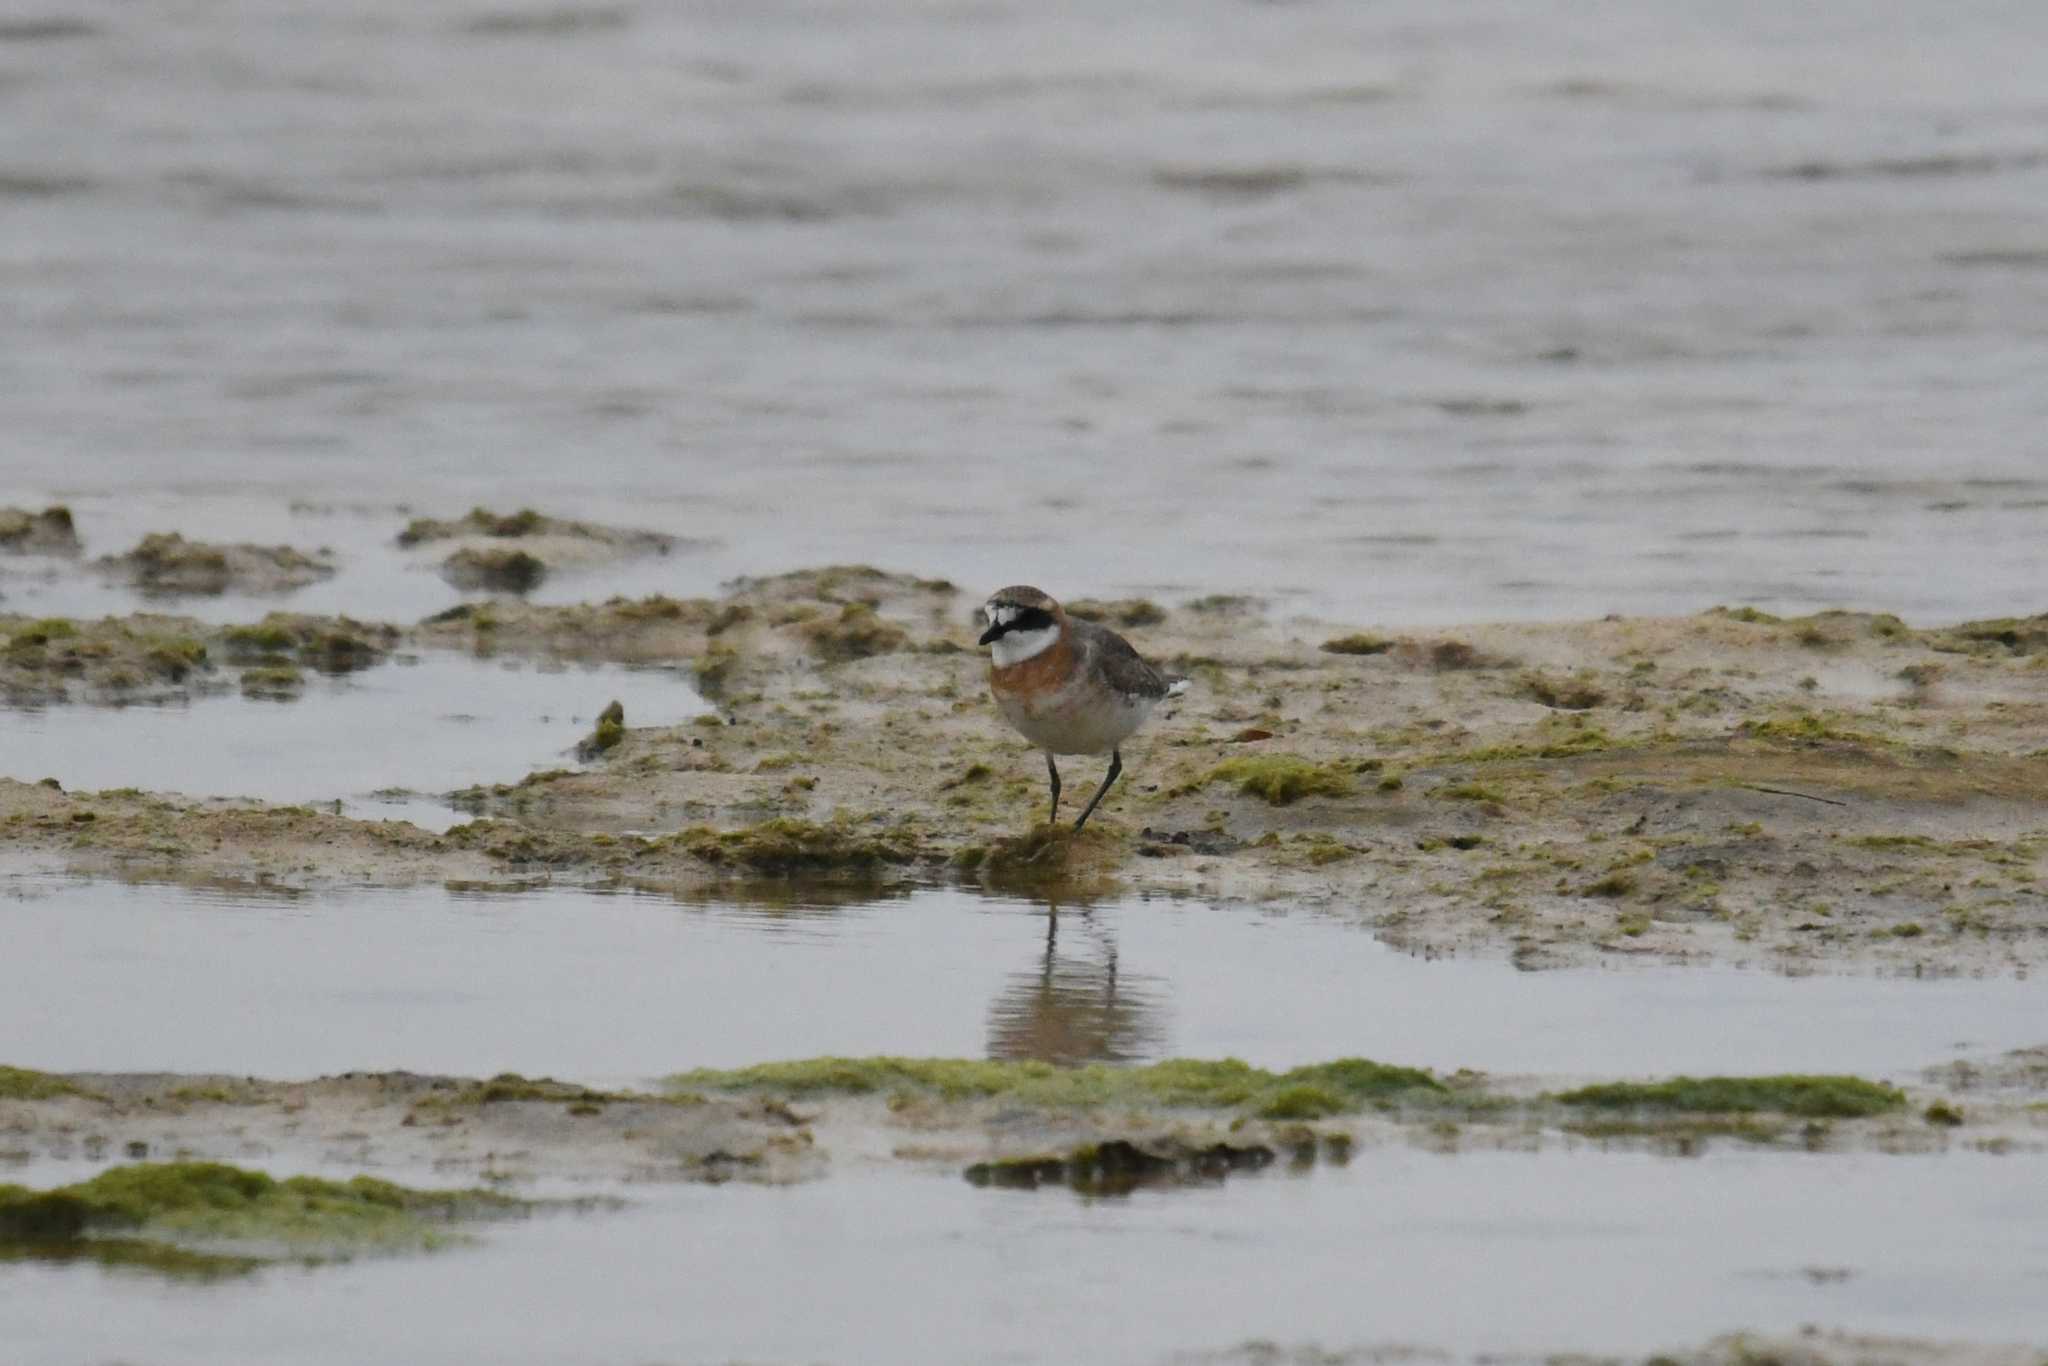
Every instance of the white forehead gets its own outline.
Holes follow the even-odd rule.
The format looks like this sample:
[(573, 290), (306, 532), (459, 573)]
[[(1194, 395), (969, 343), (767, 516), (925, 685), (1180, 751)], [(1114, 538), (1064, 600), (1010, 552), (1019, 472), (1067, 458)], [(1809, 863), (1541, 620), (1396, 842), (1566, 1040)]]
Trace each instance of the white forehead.
[(991, 599), (983, 608), (992, 625), (1007, 625), (1019, 616), (1021, 609), (1013, 605), (999, 603)]

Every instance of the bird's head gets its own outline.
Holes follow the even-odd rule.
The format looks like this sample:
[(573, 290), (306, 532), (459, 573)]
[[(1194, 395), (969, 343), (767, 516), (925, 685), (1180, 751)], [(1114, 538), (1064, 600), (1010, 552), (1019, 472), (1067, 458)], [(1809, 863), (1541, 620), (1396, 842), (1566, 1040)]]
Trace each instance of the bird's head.
[(1034, 656), (1052, 645), (1064, 627), (1066, 616), (1056, 600), (1034, 587), (1018, 585), (1000, 589), (987, 600), (982, 610), (987, 625), (978, 642), (990, 647), (992, 661), (999, 666), (1017, 663)]

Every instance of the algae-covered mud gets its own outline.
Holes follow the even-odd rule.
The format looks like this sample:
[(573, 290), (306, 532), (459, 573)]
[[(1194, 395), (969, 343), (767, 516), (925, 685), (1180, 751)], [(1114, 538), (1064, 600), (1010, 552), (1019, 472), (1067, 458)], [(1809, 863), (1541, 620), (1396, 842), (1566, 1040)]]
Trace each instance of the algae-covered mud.
[[(1195, 687), (1129, 746), (1123, 779), (1083, 838), (1041, 828), (1042, 763), (992, 718), (970, 616), (974, 597), (945, 582), (843, 566), (738, 582), (718, 598), (618, 598), (595, 604), (465, 603), (410, 627), (353, 625), (355, 637), (497, 659), (680, 664), (715, 711), (679, 726), (641, 725), (633, 708), (587, 768), (556, 766), (456, 794), (476, 819), (432, 841), (316, 812), (211, 812), (168, 793), (85, 795), (0, 785), (0, 811), (14, 847), (95, 869), (284, 867), (303, 884), (344, 876), (652, 879), (678, 888), (792, 873), (881, 883), (950, 880), (1087, 897), (1118, 889), (1342, 907), (1414, 949), (1498, 949), (1536, 966), (1606, 957), (2005, 972), (2035, 964), (2048, 946), (2048, 914), (2036, 884), (2048, 846), (2047, 627), (2039, 617), (1923, 627), (1890, 616), (1835, 613), (1785, 621), (1745, 608), (1690, 617), (1374, 634), (1349, 625), (1274, 618), (1243, 599), (1112, 605), (1150, 656), (1193, 676)], [(223, 686), (222, 660), (274, 630), (285, 662), (338, 627), (289, 619), (182, 634), (156, 618), (16, 621), (8, 627), (9, 686), (21, 697), (100, 696), (157, 660), (157, 688)]]
[(76, 556), (82, 547), (69, 508), (56, 504), (38, 511), (15, 507), (0, 507), (0, 553), (20, 555)]
[(1901, 1157), (1970, 1152), (2013, 1157), (2021, 1170), (2048, 1154), (2048, 1053), (2034, 1047), (1957, 1066), (1913, 1070), (1902, 1084), (1844, 1073), (1677, 1076), (1593, 1081), (1424, 1069), (1354, 1056), (1267, 1069), (1232, 1059), (1171, 1058), (1149, 1064), (1064, 1066), (1037, 1060), (833, 1056), (676, 1073), (646, 1088), (600, 1087), (508, 1072), (486, 1078), (357, 1071), (301, 1082), (205, 1073), (59, 1073), (0, 1066), (0, 1110), (13, 1162), (68, 1161), (114, 1152), (217, 1161), (252, 1152), (291, 1162), (348, 1160), (371, 1168), (464, 1171), (494, 1180), (748, 1180), (782, 1184), (896, 1164), (955, 1172), (979, 1188), (1067, 1187), (1086, 1196), (1206, 1183), (1284, 1163), (1298, 1170), (1411, 1147), (1442, 1153), (1506, 1150), (1695, 1155), (1705, 1151), (1872, 1152)]
[(94, 1161), (113, 1156), (160, 1161), (244, 1162), (254, 1159), (300, 1169), (347, 1164), (359, 1171), (431, 1171), (506, 1188), (509, 1184), (748, 1179), (780, 1183), (818, 1175), (824, 1162), (805, 1117), (773, 1098), (595, 1087), (507, 1073), (485, 1078), (360, 1071), (300, 1082), (211, 1073), (52, 1073), (0, 1066), (0, 1100), (8, 1161), (25, 1164)]
[(438, 560), (441, 577), (458, 589), (530, 593), (555, 571), (601, 569), (635, 557), (665, 556), (678, 547), (679, 538), (658, 532), (615, 528), (548, 516), (529, 508), (503, 515), (480, 506), (458, 519), (415, 518), (395, 538), (399, 547), (431, 552)]
[(284, 594), (335, 575), (330, 552), (304, 552), (289, 546), (223, 545), (187, 541), (179, 532), (149, 534), (124, 554), (103, 557), (93, 565), (102, 574), (131, 587), (147, 597), (216, 596), (231, 590), (250, 595)]
[[(452, 1225), (525, 1213), (533, 1203), (485, 1190), (422, 1190), (360, 1175), (346, 1182), (302, 1175), (283, 1179), (217, 1162), (176, 1161), (112, 1166), (85, 1180), (44, 1190), (0, 1183), (0, 1260), (101, 1261), (120, 1267), (157, 1269), (174, 1276), (234, 1274), (274, 1260), (321, 1261), (359, 1254), (433, 1250), (464, 1237)], [(0, 1097), (17, 1077), (0, 1068)]]

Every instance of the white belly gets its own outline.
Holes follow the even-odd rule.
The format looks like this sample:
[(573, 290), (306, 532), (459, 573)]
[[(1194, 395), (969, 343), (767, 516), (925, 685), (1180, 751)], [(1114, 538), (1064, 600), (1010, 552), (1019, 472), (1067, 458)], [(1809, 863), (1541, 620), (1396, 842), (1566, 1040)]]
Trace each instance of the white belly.
[(1068, 694), (1035, 706), (1014, 698), (998, 696), (998, 704), (1006, 720), (1033, 744), (1055, 754), (1100, 754), (1112, 751), (1141, 726), (1156, 705), (1151, 699), (1129, 699), (1102, 692), (1087, 691)]

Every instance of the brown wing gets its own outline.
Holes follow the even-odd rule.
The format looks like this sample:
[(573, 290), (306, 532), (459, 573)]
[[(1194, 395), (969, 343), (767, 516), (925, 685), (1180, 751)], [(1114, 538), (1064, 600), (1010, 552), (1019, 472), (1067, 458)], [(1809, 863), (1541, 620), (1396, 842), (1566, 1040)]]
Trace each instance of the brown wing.
[(1070, 618), (1068, 628), (1077, 638), (1084, 654), (1083, 665), (1098, 668), (1113, 690), (1124, 695), (1157, 700), (1166, 697), (1172, 682), (1141, 657), (1121, 635), (1099, 624)]

